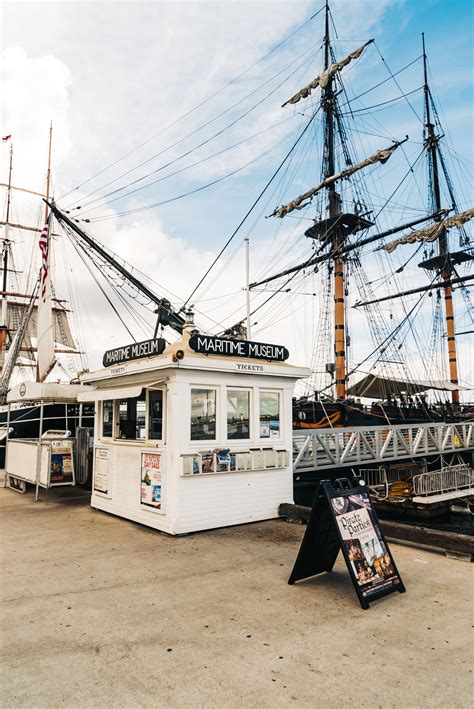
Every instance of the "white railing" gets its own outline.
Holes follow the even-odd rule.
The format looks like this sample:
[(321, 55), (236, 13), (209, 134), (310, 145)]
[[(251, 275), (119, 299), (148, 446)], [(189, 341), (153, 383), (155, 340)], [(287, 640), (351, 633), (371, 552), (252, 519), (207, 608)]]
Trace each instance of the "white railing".
[(380, 462), (470, 450), (474, 445), (474, 422), (466, 423), (450, 423), (380, 426), (369, 428), (362, 427), (320, 429), (308, 431), (294, 430), (293, 435), (294, 472), (316, 470), (359, 465), (368, 465)]
[(457, 465), (442, 468), (441, 470), (430, 472), (426, 472), (413, 477), (414, 496), (426, 496), (443, 493), (447, 493), (470, 488), (474, 488), (474, 472), (468, 465)]

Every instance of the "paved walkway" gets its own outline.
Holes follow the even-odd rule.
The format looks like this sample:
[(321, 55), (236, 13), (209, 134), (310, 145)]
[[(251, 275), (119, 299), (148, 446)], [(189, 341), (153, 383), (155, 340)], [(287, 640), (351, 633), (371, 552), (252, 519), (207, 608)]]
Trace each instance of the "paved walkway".
[(339, 558), (334, 573), (290, 587), (286, 583), (304, 529), (278, 520), (174, 539), (94, 510), (73, 490), (64, 491), (62, 501), (52, 492), (48, 505), (0, 488), (1, 540), (2, 675), (0, 701), (1, 707), (100, 707), (230, 708), (251, 707), (391, 708), (470, 707), (473, 685), (472, 662), (472, 565), (408, 547), (391, 546), (408, 591), (376, 602), (368, 611), (361, 611), (344, 565)]

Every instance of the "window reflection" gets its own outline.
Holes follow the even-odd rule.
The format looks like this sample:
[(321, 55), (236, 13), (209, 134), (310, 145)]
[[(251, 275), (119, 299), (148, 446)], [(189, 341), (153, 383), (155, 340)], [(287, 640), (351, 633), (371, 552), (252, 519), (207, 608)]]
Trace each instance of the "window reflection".
[(191, 440), (212, 440), (216, 438), (216, 390), (204, 388), (191, 388)]
[(113, 433), (113, 400), (104, 400), (102, 406), (102, 437), (112, 437)]
[(149, 408), (148, 431), (148, 438), (155, 440), (161, 440), (163, 437), (163, 392), (160, 390), (149, 390)]
[(260, 391), (260, 437), (265, 438), (280, 437), (280, 396), (279, 392), (268, 392)]
[(243, 390), (227, 390), (227, 439), (250, 439), (249, 407), (250, 399), (250, 392)]

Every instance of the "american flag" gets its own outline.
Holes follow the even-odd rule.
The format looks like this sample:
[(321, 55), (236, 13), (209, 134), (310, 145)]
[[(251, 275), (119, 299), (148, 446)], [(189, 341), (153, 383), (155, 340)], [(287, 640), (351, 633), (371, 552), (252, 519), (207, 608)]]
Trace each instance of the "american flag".
[(41, 282), (41, 296), (44, 302), (46, 299), (46, 287), (48, 274), (49, 252), (49, 219), (45, 224), (39, 240), (39, 246), (42, 256), (42, 264), (40, 280)]

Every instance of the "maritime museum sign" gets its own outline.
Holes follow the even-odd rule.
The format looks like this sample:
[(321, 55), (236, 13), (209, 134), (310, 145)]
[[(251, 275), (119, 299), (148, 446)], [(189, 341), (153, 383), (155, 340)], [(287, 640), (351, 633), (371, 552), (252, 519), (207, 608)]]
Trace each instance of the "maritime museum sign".
[(277, 361), (284, 361), (288, 359), (289, 353), (285, 347), (277, 345), (243, 340), (238, 340), (195, 334), (189, 339), (189, 345), (192, 350), (199, 353), (249, 358), (253, 358)]
[(132, 360), (162, 354), (166, 346), (166, 341), (162, 338), (157, 338), (136, 343), (106, 351), (103, 357), (103, 366), (105, 367)]

